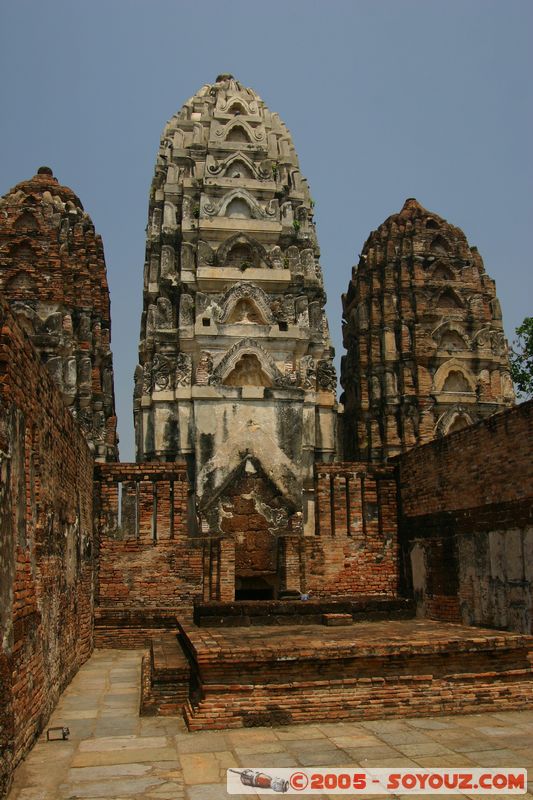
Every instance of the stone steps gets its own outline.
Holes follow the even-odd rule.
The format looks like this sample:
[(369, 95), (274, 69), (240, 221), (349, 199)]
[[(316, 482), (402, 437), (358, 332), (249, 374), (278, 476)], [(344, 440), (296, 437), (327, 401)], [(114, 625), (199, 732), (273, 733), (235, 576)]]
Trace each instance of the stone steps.
[(141, 696), (140, 711), (141, 716), (158, 715), (180, 715), (189, 694), (190, 666), (182, 648), (177, 634), (169, 633), (152, 638), (150, 648), (150, 655), (142, 658)]
[(432, 676), (404, 675), (389, 679), (378, 678), (347, 681), (305, 681), (300, 684), (258, 685), (237, 691), (234, 687), (210, 686), (208, 695), (194, 705), (189, 699), (184, 707), (184, 715), (190, 731), (325, 721), (350, 720), (354, 721), (407, 716), (428, 716), (444, 714), (518, 710), (533, 707), (533, 673), (530, 668), (491, 674), (450, 675), (445, 679), (434, 680)]
[(193, 669), (190, 700), (184, 707), (184, 715), (190, 730), (216, 729), (324, 721), (376, 719), (382, 717), (421, 716), (521, 709), (533, 706), (533, 636), (422, 620), (399, 620), (392, 622), (364, 622), (337, 627), (327, 625), (209, 628), (180, 624)]
[(96, 648), (111, 648), (128, 649), (149, 648), (152, 638), (163, 635), (176, 630), (176, 620), (178, 616), (184, 620), (192, 615), (191, 607), (187, 605), (180, 605), (165, 607), (157, 607), (133, 606), (121, 607), (116, 604), (112, 607), (104, 606), (97, 606), (94, 611), (94, 643)]

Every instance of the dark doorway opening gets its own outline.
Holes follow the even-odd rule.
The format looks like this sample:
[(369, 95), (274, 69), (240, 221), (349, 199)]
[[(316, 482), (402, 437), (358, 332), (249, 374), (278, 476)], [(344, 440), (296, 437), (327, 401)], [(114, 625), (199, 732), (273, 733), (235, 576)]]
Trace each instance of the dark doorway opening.
[(236, 576), (235, 597), (236, 600), (273, 600), (275, 596), (275, 587), (267, 578), (261, 577), (240, 577)]

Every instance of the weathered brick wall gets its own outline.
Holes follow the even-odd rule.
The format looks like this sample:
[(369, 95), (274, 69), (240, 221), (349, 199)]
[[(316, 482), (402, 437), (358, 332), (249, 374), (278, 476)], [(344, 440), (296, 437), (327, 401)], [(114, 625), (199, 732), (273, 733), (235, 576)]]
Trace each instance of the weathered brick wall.
[(64, 406), (63, 399), (26, 336), (5, 304), (0, 300), (0, 569), (1, 576), (0, 591), (0, 796), (9, 782), (10, 774), (44, 726), (60, 694), (92, 650), (93, 581), (92, 478), (93, 460), (86, 442), (75, 421)]
[(100, 608), (151, 609), (160, 607), (175, 608), (202, 595), (203, 539), (189, 534), (189, 482), (184, 464), (99, 464), (96, 469), (95, 498), (95, 515), (98, 531), (98, 550), (97, 601)]
[(99, 606), (95, 607), (94, 624), (94, 648), (115, 648), (128, 649), (149, 648), (153, 637), (161, 636), (176, 630), (177, 619), (188, 619), (192, 617), (192, 609), (190, 603), (182, 606), (170, 607), (147, 608), (143, 606)]
[(527, 632), (532, 627), (533, 534), (533, 401), (529, 401), (468, 428), (414, 450), (398, 458), (401, 504), (401, 532), (402, 550), (418, 604), (419, 613), (436, 618)]
[(265, 628), (261, 638), (258, 628), (194, 627), (190, 624), (180, 624), (183, 648), (194, 655), (199, 684), (193, 687), (184, 715), (191, 730), (228, 728), (331, 721), (377, 719), (384, 717), (423, 716), (447, 713), (476, 713), (533, 707), (532, 676), (530, 661), (531, 638), (508, 632), (483, 633), (476, 629), (442, 623), (438, 627), (430, 620), (381, 621), (367, 621), (334, 629), (306, 624), (277, 629)]
[[(246, 508), (240, 516), (227, 517), (239, 524), (221, 536), (197, 529), (191, 507), (190, 486), (184, 465), (146, 463), (142, 464), (103, 464), (96, 467), (95, 504), (98, 532), (97, 622), (95, 635), (98, 645), (131, 646), (146, 639), (151, 628), (162, 627), (153, 617), (155, 610), (182, 612), (196, 600), (233, 601), (240, 576), (253, 572), (248, 561), (243, 562), (243, 553), (257, 559), (259, 574), (268, 578), (275, 567), (264, 563), (263, 552), (250, 547), (250, 538), (255, 545), (262, 519)], [(316, 535), (304, 537), (289, 527), (279, 538), (277, 556), (279, 579), (278, 590), (303, 590), (315, 597), (358, 595), (396, 597), (398, 586), (396, 484), (393, 468), (358, 464), (320, 464), (317, 469), (316, 481), (319, 511)], [(114, 623), (111, 611), (122, 614), (120, 622)], [(239, 484), (245, 495), (249, 497), (250, 487)], [(268, 536), (270, 528), (262, 531), (264, 540)], [(241, 545), (239, 535), (246, 534)]]
[(314, 596), (361, 594), (395, 596), (398, 590), (398, 558), (396, 483), (393, 468), (348, 462), (333, 464), (319, 464), (316, 468), (317, 516), (316, 536), (304, 538), (306, 589)]

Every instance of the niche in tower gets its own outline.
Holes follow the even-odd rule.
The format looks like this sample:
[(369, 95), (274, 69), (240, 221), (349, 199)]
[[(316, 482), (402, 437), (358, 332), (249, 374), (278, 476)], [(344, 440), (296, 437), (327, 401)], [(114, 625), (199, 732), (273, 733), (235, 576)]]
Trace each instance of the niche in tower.
[(444, 382), (442, 390), (443, 392), (464, 393), (472, 391), (469, 383), (464, 374), (458, 370), (452, 370), (448, 375)]
[(224, 385), (237, 387), (250, 386), (255, 386), (272, 387), (272, 381), (262, 368), (261, 364), (257, 355), (253, 353), (244, 353), (239, 360), (234, 368), (224, 381)]
[(250, 219), (252, 215), (251, 209), (248, 203), (243, 198), (237, 197), (232, 200), (228, 205), (226, 209), (226, 217), (240, 219)]
[(241, 125), (234, 125), (229, 132), (226, 138), (226, 142), (241, 143), (250, 143), (250, 138), (244, 127)]
[(231, 163), (226, 170), (225, 177), (229, 178), (233, 178), (242, 179), (242, 178), (249, 179), (254, 178), (251, 169), (241, 160), (236, 160)]
[(237, 242), (231, 249), (226, 259), (226, 266), (233, 267), (243, 270), (247, 269), (247, 268), (259, 266), (257, 263), (257, 256), (250, 244), (246, 242)]
[(267, 324), (254, 301), (249, 298), (243, 298), (238, 301), (228, 317), (227, 322), (230, 324), (249, 324), (251, 323), (263, 325)]

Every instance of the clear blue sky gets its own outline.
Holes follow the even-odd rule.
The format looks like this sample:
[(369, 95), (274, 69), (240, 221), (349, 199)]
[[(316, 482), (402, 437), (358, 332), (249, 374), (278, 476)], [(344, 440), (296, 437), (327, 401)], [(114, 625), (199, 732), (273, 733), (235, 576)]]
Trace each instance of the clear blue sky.
[(2, 119), (0, 134), (0, 194), (44, 164), (51, 166), (59, 180), (75, 189), (103, 237), (112, 299), (112, 339), (122, 460), (133, 459), (132, 393), (140, 320), (147, 199), (160, 133), (165, 122), (197, 89), (226, 70), (256, 90), (290, 127), (315, 203), (331, 330), (338, 355), (342, 354), (340, 296), (347, 288), (351, 268), (368, 234), (412, 196), (465, 231), (470, 243), (478, 246), (490, 275), (496, 279), (508, 337), (525, 316), (533, 314), (533, 285), (530, 249), (533, 215), (533, 47), (533, 3), (528, 0), (273, 0), (204, 0), (198, 3), (175, 0), (0, 0), (0, 48)]

